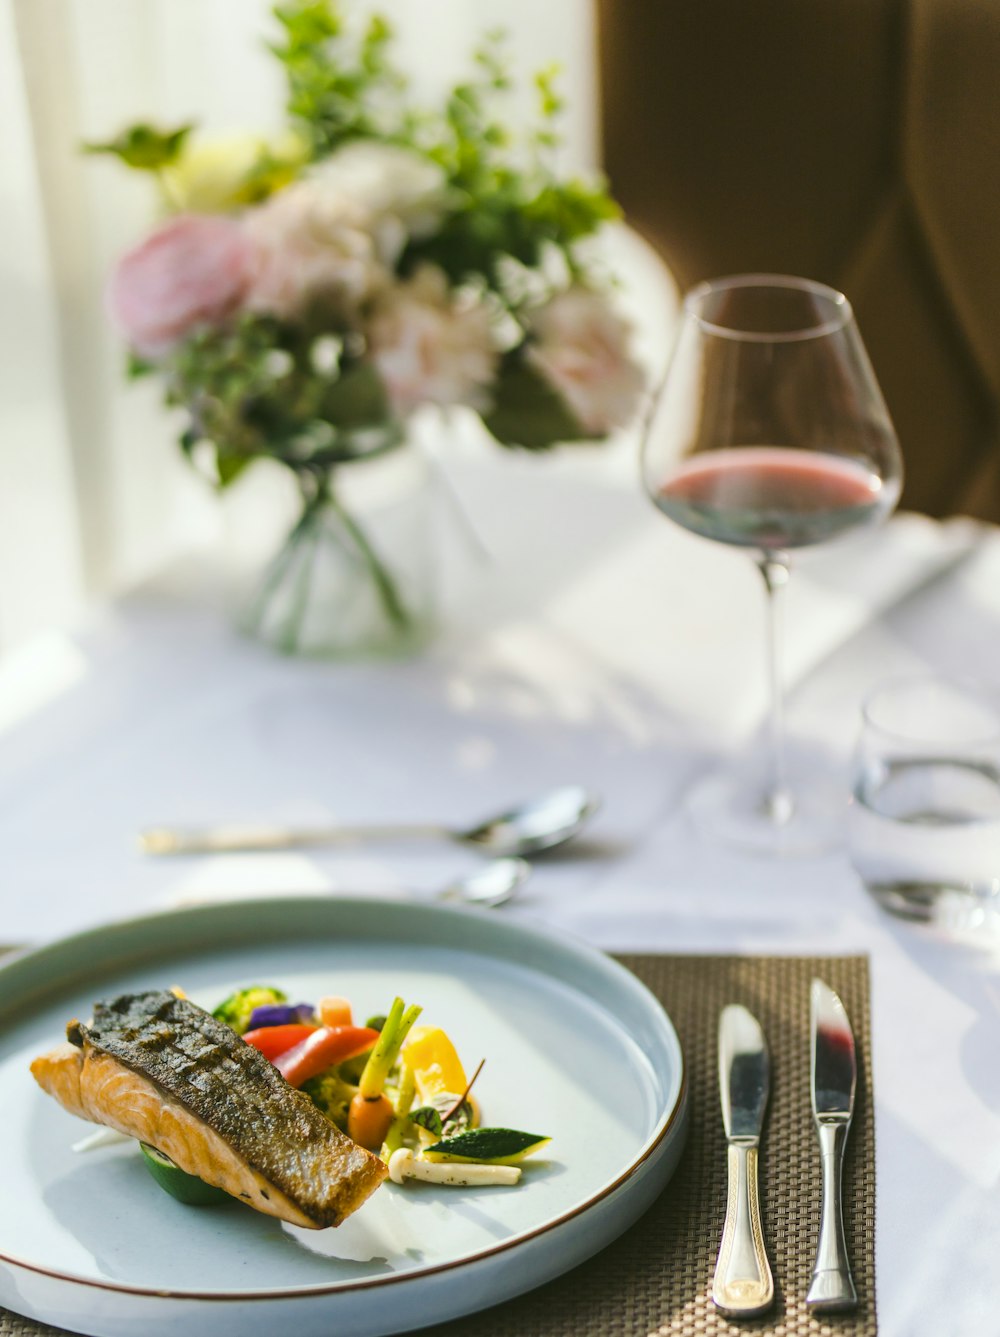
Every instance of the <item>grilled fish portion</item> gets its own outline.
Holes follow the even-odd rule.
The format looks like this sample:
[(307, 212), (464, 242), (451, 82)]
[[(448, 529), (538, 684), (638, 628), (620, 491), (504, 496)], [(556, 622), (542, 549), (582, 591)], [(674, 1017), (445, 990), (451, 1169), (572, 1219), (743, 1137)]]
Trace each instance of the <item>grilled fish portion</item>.
[(375, 1190), (388, 1173), (382, 1161), (353, 1142), (320, 1113), (307, 1096), (290, 1086), (271, 1063), (232, 1030), (195, 1005), (164, 991), (125, 995), (96, 1005), (91, 1023), (71, 1022), (67, 1028), (69, 1042), (36, 1059), (30, 1067), (39, 1084), (75, 1115), (108, 1126), (157, 1148), (183, 1169), (219, 1187), (258, 1210), (299, 1225), (318, 1229), (339, 1224)]

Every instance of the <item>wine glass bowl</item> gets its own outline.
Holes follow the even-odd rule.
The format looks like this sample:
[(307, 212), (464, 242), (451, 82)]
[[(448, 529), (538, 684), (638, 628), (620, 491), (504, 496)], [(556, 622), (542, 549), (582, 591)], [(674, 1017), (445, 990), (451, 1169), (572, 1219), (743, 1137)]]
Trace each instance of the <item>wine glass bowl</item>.
[(785, 767), (776, 601), (788, 578), (791, 552), (885, 520), (898, 503), (902, 479), (902, 461), (896, 435), (847, 297), (824, 284), (789, 276), (747, 274), (702, 283), (685, 296), (668, 371), (643, 425), (642, 474), (645, 488), (660, 511), (675, 523), (706, 539), (753, 550), (768, 595), (768, 661), (771, 696), (768, 772), (754, 794), (737, 792), (737, 781), (717, 784), (708, 809), (719, 834), (742, 845), (785, 852), (822, 848), (843, 817), (839, 811), (824, 822), (788, 784)]
[(686, 296), (671, 365), (646, 426), (642, 475), (652, 499), (668, 517), (703, 537), (767, 552), (784, 551), (820, 542), (889, 515), (898, 499), (903, 471), (897, 440), (846, 296), (815, 282), (779, 276), (746, 275), (703, 283)]

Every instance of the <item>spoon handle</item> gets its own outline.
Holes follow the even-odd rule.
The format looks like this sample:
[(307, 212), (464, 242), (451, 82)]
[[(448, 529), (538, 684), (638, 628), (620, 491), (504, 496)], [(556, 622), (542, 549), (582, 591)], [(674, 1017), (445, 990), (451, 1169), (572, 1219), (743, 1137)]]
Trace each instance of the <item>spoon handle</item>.
[(143, 853), (159, 856), (201, 853), (221, 853), (243, 851), (279, 851), (302, 847), (420, 839), (456, 839), (455, 833), (440, 825), (367, 825), (309, 828), (292, 828), (269, 826), (223, 826), (208, 828), (150, 828), (140, 833), (139, 844)]

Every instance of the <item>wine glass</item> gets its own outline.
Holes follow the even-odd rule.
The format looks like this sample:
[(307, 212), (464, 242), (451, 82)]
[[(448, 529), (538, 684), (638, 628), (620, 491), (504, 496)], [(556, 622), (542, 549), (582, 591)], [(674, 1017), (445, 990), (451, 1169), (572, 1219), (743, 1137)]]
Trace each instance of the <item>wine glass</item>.
[(804, 853), (826, 848), (838, 838), (845, 802), (825, 802), (805, 786), (795, 791), (787, 774), (779, 648), (779, 595), (789, 578), (790, 552), (884, 520), (898, 503), (903, 467), (897, 439), (846, 296), (823, 284), (789, 276), (749, 274), (702, 282), (685, 297), (668, 372), (646, 420), (642, 454), (643, 481), (652, 500), (665, 516), (699, 536), (753, 550), (767, 596), (767, 665), (770, 691), (769, 744), (765, 775), (757, 782), (737, 774), (712, 777), (690, 797), (697, 824), (728, 843), (775, 853)]

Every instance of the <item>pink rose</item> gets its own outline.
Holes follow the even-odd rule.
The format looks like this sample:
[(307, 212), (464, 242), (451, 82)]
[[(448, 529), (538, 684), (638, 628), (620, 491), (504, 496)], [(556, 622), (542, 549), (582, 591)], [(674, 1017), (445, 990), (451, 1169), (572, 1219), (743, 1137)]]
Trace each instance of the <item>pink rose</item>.
[(495, 379), (498, 358), (489, 311), (482, 302), (456, 301), (443, 270), (426, 263), (408, 280), (387, 291), (377, 305), (367, 333), (370, 355), (396, 412), (406, 415), (425, 402), (443, 406), (463, 404), (482, 411), (489, 405), (489, 391)]
[(532, 340), (525, 353), (526, 359), (563, 398), (582, 427), (588, 433), (601, 435), (626, 424), (635, 410), (645, 377), (630, 357), (627, 348), (629, 329), (625, 322), (612, 311), (603, 295), (577, 285), (553, 297), (531, 320)]
[(351, 319), (359, 304), (367, 299), (388, 277), (377, 258), (366, 212), (324, 178), (314, 177), (295, 182), (245, 214), (243, 226), (255, 249), (255, 269), (247, 296), (247, 309), (270, 313), (284, 320), (296, 320), (313, 302), (324, 302), (334, 316)]
[(198, 325), (219, 323), (240, 306), (253, 271), (254, 247), (237, 222), (225, 217), (208, 215), (182, 214), (171, 218), (141, 244), (123, 255), (112, 275), (107, 295), (110, 314), (139, 353), (153, 357), (165, 353)]

